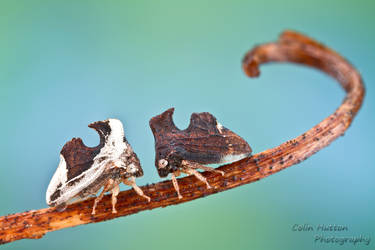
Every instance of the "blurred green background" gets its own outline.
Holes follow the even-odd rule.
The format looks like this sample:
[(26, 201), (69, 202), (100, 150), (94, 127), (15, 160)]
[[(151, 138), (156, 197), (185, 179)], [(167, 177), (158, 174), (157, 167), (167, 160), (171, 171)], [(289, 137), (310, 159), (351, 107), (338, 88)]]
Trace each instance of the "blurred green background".
[[(333, 112), (343, 100), (344, 92), (332, 79), (315, 70), (293, 65), (269, 65), (262, 67), (262, 76), (257, 79), (248, 79), (241, 70), (241, 60), (246, 51), (256, 44), (275, 40), (283, 29), (293, 29), (303, 32), (333, 48), (351, 61), (361, 71), (367, 90), (364, 105), (347, 133), (317, 154), (298, 165), (255, 183), (184, 204), (146, 212), (105, 222), (71, 228), (49, 233), (40, 240), (24, 240), (5, 245), (5, 249), (254, 249), (373, 249), (375, 244), (374, 187), (375, 166), (372, 156), (374, 152), (375, 48), (374, 17), (375, 1), (210, 1), (55, 1), (1, 0), (0, 5), (0, 102), (1, 116), (0, 129), (2, 133), (0, 144), (0, 215), (45, 207), (45, 191), (59, 161), (59, 152), (66, 141), (80, 136), (88, 146), (95, 146), (99, 140), (97, 134), (86, 126), (91, 122), (116, 116), (124, 122), (126, 136), (141, 160), (145, 175), (137, 181), (139, 185), (160, 181), (154, 166), (154, 141), (148, 122), (151, 117), (175, 106), (175, 123), (181, 128), (187, 127), (191, 113), (207, 111), (215, 115), (222, 124), (245, 138), (256, 153), (273, 147), (304, 132)], [(293, 232), (292, 225), (305, 223), (315, 226), (319, 224), (336, 224), (348, 226), (349, 231), (341, 233), (329, 232), (324, 235), (371, 237), (370, 246), (363, 243), (351, 244), (316, 243), (313, 238), (318, 232)]]

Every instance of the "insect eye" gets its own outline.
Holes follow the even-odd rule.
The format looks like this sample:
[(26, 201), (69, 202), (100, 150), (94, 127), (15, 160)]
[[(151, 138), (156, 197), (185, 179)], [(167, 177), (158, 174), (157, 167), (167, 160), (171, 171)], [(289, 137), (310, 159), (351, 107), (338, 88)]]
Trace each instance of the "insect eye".
[(158, 164), (159, 168), (164, 168), (168, 165), (168, 161), (164, 159), (160, 159), (162, 160), (159, 160)]

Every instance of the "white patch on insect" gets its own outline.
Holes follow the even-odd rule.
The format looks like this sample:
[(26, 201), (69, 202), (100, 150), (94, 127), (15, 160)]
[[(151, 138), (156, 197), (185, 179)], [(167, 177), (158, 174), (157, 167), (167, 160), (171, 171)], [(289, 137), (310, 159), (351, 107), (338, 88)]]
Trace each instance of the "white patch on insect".
[(115, 119), (109, 119), (109, 125), (111, 129), (111, 133), (105, 139), (105, 143), (104, 147), (100, 150), (99, 154), (94, 158), (94, 161), (101, 158), (107, 158), (106, 161), (110, 160), (116, 163), (116, 166), (119, 167), (126, 168), (125, 162), (121, 160), (124, 157), (121, 157), (128, 147), (128, 144), (123, 141), (124, 135), (124, 131), (122, 123), (119, 120)]
[(164, 159), (160, 159), (158, 163), (159, 168), (164, 168), (168, 165), (168, 161)]
[(67, 180), (67, 170), (65, 158), (60, 154), (60, 162), (51, 180), (47, 189), (46, 196), (46, 200), (47, 204), (50, 204), (51, 202), (50, 198), (52, 194), (56, 191), (59, 184), (64, 184)]
[(222, 133), (223, 125), (218, 122), (217, 122), (216, 126), (220, 134)]
[[(48, 206), (52, 203), (59, 204), (66, 203), (101, 176), (107, 166), (112, 167), (118, 167), (127, 169), (126, 163), (127, 157), (126, 151), (133, 151), (128, 143), (124, 142), (124, 132), (122, 122), (116, 119), (108, 119), (111, 130), (110, 134), (105, 139), (105, 143), (98, 155), (95, 156), (94, 161), (91, 167), (77, 176), (66, 182), (67, 178), (67, 172), (65, 159), (61, 156), (62, 159), (55, 174), (52, 179), (47, 191), (46, 199)], [(58, 183), (62, 184), (59, 197), (53, 201), (50, 200), (50, 196), (57, 190)], [(136, 172), (137, 168), (133, 164), (132, 171)], [(67, 185), (70, 183), (78, 179), (80, 180), (71, 185)]]
[(127, 168), (127, 172), (131, 173), (135, 173), (137, 171), (137, 167), (132, 163), (128, 165)]
[(230, 155), (226, 155), (221, 158), (220, 163), (227, 163), (234, 162), (240, 160), (249, 156), (249, 154), (244, 153), (246, 154)]

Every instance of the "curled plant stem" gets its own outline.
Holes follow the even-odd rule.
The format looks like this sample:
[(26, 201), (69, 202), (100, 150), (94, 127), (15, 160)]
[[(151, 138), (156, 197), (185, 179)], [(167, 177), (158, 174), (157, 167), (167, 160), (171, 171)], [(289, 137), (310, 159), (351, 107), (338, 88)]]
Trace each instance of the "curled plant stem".
[(295, 164), (299, 163), (329, 144), (338, 137), (344, 133), (351, 123), (362, 103), (365, 91), (360, 75), (347, 61), (334, 51), (315, 41), (301, 34), (291, 31), (287, 31), (282, 34), (277, 42), (265, 44), (256, 47), (246, 54), (243, 60), (243, 69), (248, 76), (255, 77), (259, 75), (259, 64), (271, 62), (289, 62), (302, 64), (319, 69), (336, 78), (347, 93), (346, 97), (336, 111), (311, 129), (301, 135), (274, 148), (266, 150), (253, 156), (218, 168), (226, 173), (225, 175), (209, 172), (202, 173), (213, 188), (207, 189), (204, 183), (192, 176), (179, 179), (180, 192), (184, 198), (179, 199), (171, 181), (165, 181), (141, 187), (144, 193), (152, 198), (150, 203), (140, 197), (132, 190), (123, 191), (118, 195), (117, 214), (112, 213), (110, 195), (105, 196), (102, 202), (98, 204), (96, 216), (90, 215), (94, 199), (89, 199), (69, 206), (65, 211), (60, 212), (55, 208), (48, 208), (36, 210), (0, 217), (0, 243), (7, 243), (26, 238), (38, 239), (46, 233), (64, 228), (103, 221), (137, 213), (141, 211), (183, 203), (199, 198), (259, 180)]

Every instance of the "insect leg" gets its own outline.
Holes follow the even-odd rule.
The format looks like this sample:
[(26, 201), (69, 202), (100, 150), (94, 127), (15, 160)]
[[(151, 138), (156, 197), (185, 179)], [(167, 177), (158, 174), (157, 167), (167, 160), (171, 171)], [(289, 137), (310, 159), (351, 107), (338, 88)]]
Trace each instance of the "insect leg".
[(95, 199), (94, 204), (92, 211), (92, 215), (95, 215), (95, 211), (96, 207), (99, 202), (103, 197), (106, 192), (112, 189), (114, 181), (113, 179), (109, 179), (106, 184), (105, 184), (103, 189), (99, 196)]
[(201, 169), (205, 171), (209, 171), (218, 173), (224, 176), (225, 172), (220, 170), (215, 169), (215, 168), (202, 165), (198, 163), (185, 160), (183, 160), (182, 163), (183, 166), (189, 167), (193, 169)]
[(181, 199), (183, 198), (181, 194), (180, 193), (178, 183), (176, 178), (176, 174), (177, 176), (181, 173), (179, 171), (175, 171), (177, 172), (177, 174), (173, 173), (171, 173), (171, 177), (173, 185), (178, 195), (178, 198)]
[(61, 212), (65, 210), (67, 208), (67, 204), (66, 203), (62, 203), (64, 204), (61, 204), (57, 206), (56, 207), (57, 211)]
[(200, 173), (194, 169), (189, 167), (184, 167), (179, 170), (187, 174), (193, 175), (200, 180), (205, 183), (206, 183), (208, 189), (212, 188), (211, 187), (208, 182), (206, 178)]
[(115, 207), (115, 206), (117, 202), (117, 196), (119, 193), (120, 191), (118, 183), (117, 185), (115, 185), (111, 191), (112, 195), (112, 213), (117, 213), (117, 211)]
[(143, 189), (141, 189), (136, 185), (135, 178), (136, 177), (132, 176), (131, 175), (130, 180), (123, 178), (123, 183), (130, 186), (134, 189), (137, 194), (143, 197), (148, 200), (149, 203), (151, 200), (151, 198), (150, 197), (145, 195), (142, 190)]

